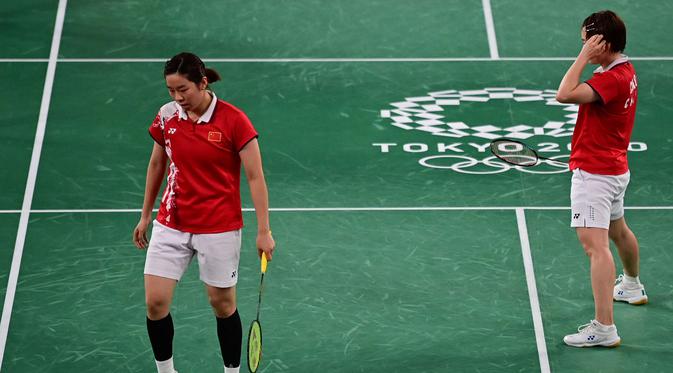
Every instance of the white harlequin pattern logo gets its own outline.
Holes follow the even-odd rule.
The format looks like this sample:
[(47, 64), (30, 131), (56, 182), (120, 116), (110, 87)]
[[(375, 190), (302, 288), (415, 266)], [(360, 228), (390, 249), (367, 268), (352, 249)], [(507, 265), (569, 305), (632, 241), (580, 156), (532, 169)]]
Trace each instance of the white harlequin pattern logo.
[[(448, 90), (428, 93), (424, 96), (406, 98), (402, 101), (390, 103), (391, 107), (380, 111), (380, 117), (389, 119), (391, 125), (405, 130), (423, 131), (435, 136), (458, 139), (466, 137), (472, 137), (490, 140), (503, 137), (525, 140), (535, 136), (549, 136), (553, 138), (559, 138), (572, 136), (579, 106), (575, 104), (563, 104), (556, 101), (556, 90), (528, 90), (512, 88), (485, 88), (480, 90)], [(566, 113), (557, 120), (550, 120), (540, 126), (533, 126), (529, 124), (520, 124), (503, 127), (491, 124), (472, 125), (459, 121), (452, 121), (450, 117), (451, 109), (468, 102), (487, 103), (495, 100), (512, 100), (516, 102), (539, 102), (545, 105), (557, 106)]]

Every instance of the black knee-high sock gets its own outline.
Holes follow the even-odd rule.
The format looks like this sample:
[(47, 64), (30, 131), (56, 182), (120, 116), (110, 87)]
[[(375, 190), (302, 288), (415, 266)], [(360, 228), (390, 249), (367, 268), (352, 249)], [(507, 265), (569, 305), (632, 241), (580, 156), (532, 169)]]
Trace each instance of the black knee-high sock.
[(172, 356), (174, 329), (172, 318), (170, 312), (165, 318), (158, 320), (151, 320), (147, 317), (147, 327), (148, 333), (156, 361), (164, 361), (170, 359)]
[(241, 320), (237, 309), (229, 318), (222, 318), (216, 317), (217, 321), (217, 332), (223, 360), (225, 367), (234, 368), (240, 366), (240, 362), (242, 339), (242, 331)]

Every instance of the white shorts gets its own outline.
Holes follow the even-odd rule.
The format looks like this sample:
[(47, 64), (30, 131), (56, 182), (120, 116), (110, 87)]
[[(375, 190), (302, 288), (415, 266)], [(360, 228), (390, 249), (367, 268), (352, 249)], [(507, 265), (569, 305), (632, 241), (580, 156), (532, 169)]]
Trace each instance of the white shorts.
[(198, 259), (200, 278), (203, 282), (211, 286), (222, 288), (227, 288), (236, 285), (238, 277), (238, 269), (240, 257), (241, 237), (241, 230), (211, 234), (192, 234), (170, 228), (154, 220), (151, 238), (147, 252), (144, 273), (172, 279), (179, 281), (191, 262), (192, 258), (196, 255)]
[(580, 169), (575, 169), (573, 172), (571, 190), (571, 227), (588, 227), (609, 229), (610, 222), (618, 219), (624, 216), (624, 197), (630, 178), (630, 172), (628, 171), (621, 175), (599, 175), (589, 173)]

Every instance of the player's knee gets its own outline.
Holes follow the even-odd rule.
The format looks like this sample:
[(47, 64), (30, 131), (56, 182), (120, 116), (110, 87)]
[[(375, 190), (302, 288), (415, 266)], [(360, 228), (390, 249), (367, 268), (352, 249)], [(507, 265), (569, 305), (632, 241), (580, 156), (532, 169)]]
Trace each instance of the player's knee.
[(582, 246), (586, 255), (590, 257), (592, 257), (596, 252), (596, 247), (591, 245), (591, 243), (587, 242), (582, 242)]
[(153, 320), (161, 319), (167, 315), (169, 311), (170, 300), (159, 297), (146, 297), (146, 305), (148, 317)]
[(230, 297), (216, 296), (209, 296), (209, 301), (213, 309), (218, 317), (229, 317), (235, 312), (236, 308), (236, 303), (234, 299)]
[(597, 240), (589, 238), (585, 238), (580, 240), (582, 246), (584, 250), (586, 255), (590, 257), (594, 257), (599, 256), (605, 254), (605, 249), (601, 243)]

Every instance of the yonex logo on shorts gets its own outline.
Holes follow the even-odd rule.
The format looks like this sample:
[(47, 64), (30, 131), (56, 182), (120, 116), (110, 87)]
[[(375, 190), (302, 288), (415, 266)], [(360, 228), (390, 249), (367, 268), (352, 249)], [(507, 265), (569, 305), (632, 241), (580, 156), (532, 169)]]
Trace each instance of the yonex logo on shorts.
[(577, 213), (573, 215), (573, 219), (579, 219), (580, 215), (581, 214)]

